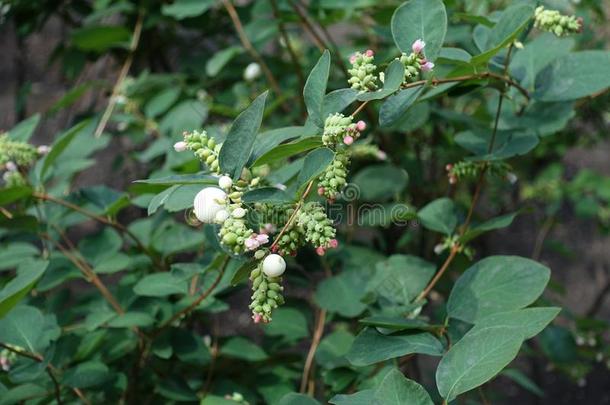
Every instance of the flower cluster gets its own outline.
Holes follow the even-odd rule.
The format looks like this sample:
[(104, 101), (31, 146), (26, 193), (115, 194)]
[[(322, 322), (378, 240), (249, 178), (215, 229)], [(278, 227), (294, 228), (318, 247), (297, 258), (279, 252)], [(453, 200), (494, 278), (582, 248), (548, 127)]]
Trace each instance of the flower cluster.
[(336, 151), (334, 159), (331, 163), (318, 178), (318, 194), (332, 201), (337, 198), (338, 195), (346, 184), (347, 171), (350, 163), (350, 156), (347, 150), (341, 149)]
[(21, 186), (26, 184), (26, 179), (19, 170), (20, 167), (25, 168), (32, 166), (37, 159), (43, 155), (47, 154), (50, 150), (49, 146), (43, 145), (36, 147), (27, 143), (10, 139), (7, 134), (0, 134), (0, 170), (5, 170), (2, 177), (6, 187), (12, 187)]
[(336, 231), (331, 220), (328, 218), (324, 209), (319, 203), (310, 203), (304, 205), (297, 215), (296, 222), (301, 229), (306, 241), (312, 244), (316, 247), (316, 253), (321, 256), (325, 254), (326, 249), (331, 248), (336, 248), (339, 242), (335, 239)]
[(539, 29), (550, 32), (559, 37), (582, 32), (583, 26), (583, 21), (581, 17), (563, 15), (556, 10), (547, 10), (542, 6), (538, 6), (535, 11), (535, 17), (534, 26)]
[(497, 177), (504, 177), (511, 181), (511, 176), (515, 176), (510, 171), (511, 167), (506, 163), (493, 161), (489, 162), (471, 161), (462, 161), (454, 164), (447, 164), (445, 167), (450, 184), (456, 184), (460, 179), (467, 178), (473, 178), (479, 175), (486, 166), (487, 174)]
[(185, 151), (186, 149), (193, 151), (196, 157), (206, 164), (210, 171), (216, 174), (220, 174), (218, 156), (222, 145), (217, 143), (213, 138), (208, 136), (206, 130), (201, 131), (185, 132), (184, 134), (184, 141), (177, 142), (174, 146), (174, 149), (179, 152)]
[(403, 64), (405, 69), (404, 76), (404, 84), (418, 80), (421, 72), (426, 72), (430, 71), (434, 68), (434, 64), (426, 59), (422, 50), (425, 48), (425, 42), (418, 38), (412, 45), (412, 53), (408, 54), (402, 53), (398, 60)]
[(323, 143), (327, 146), (335, 146), (340, 144), (351, 145), (354, 141), (360, 137), (360, 133), (366, 129), (366, 124), (363, 120), (353, 124), (353, 117), (347, 115), (347, 117), (340, 113), (334, 113), (336, 114), (331, 114), (326, 118), (322, 138)]
[[(4, 349), (0, 351), (0, 370), (7, 372), (10, 370), (11, 366), (15, 361), (17, 356), (13, 351), (6, 349)], [(10, 347), (16, 347), (14, 348), (19, 349), (18, 347), (10, 345), (12, 346)]]
[(272, 320), (272, 311), (280, 305), (284, 304), (284, 299), (282, 295), (283, 288), (281, 285), (281, 275), (284, 273), (286, 266), (284, 259), (279, 255), (275, 254), (270, 254), (261, 261), (251, 273), (250, 277), (253, 293), (249, 307), (253, 312), (252, 318), (256, 324), (262, 322), (267, 323)]
[(377, 70), (377, 66), (373, 64), (374, 54), (372, 50), (368, 50), (363, 53), (357, 52), (351, 56), (349, 60), (352, 66), (353, 67), (347, 70), (351, 77), (347, 81), (351, 84), (351, 88), (355, 89), (361, 92), (372, 91), (377, 89), (377, 78), (374, 72)]

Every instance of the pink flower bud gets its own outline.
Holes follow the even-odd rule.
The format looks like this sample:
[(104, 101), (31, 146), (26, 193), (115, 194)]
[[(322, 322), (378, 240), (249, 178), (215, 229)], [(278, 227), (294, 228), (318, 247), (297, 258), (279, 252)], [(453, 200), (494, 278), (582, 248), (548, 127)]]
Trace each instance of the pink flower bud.
[(354, 141), (354, 138), (352, 136), (348, 135), (343, 138), (343, 142), (347, 145), (351, 145)]
[(261, 322), (262, 320), (262, 316), (259, 314), (253, 314), (252, 318), (255, 324), (257, 324)]
[(279, 248), (276, 244), (275, 246), (272, 246), (271, 249), (272, 252), (275, 253), (279, 250)]
[(417, 54), (421, 53), (425, 46), (426, 45), (424, 41), (420, 39), (417, 39), (412, 45), (412, 51)]
[(366, 128), (366, 123), (363, 121), (361, 120), (357, 122), (356, 125), (357, 130), (361, 132), (365, 130)]
[(456, 184), (457, 182), (457, 177), (454, 175), (450, 175), (449, 178), (449, 183), (452, 184)]
[(319, 187), (317, 191), (320, 196), (324, 195), (325, 191), (324, 187)]
[(367, 57), (371, 57), (374, 56), (374, 52), (372, 50), (368, 49), (369, 50), (366, 50), (365, 54)]
[(325, 254), (325, 249), (321, 246), (320, 246), (316, 248), (316, 253), (320, 256), (324, 256)]
[(329, 246), (332, 248), (337, 248), (339, 244), (337, 239), (333, 239), (329, 241)]
[(244, 243), (247, 249), (251, 251), (256, 249), (258, 248), (260, 244), (255, 237), (251, 236), (251, 237), (245, 240)]
[(435, 64), (429, 61), (427, 61), (421, 66), (421, 70), (424, 72), (427, 72), (432, 70), (434, 68)]
[(351, 64), (354, 64), (356, 62), (357, 56), (358, 55), (354, 54), (350, 56), (349, 60)]
[(256, 241), (261, 245), (265, 244), (269, 242), (269, 236), (266, 234), (260, 234), (256, 235)]
[(183, 141), (179, 141), (174, 144), (174, 150), (177, 152), (182, 152), (186, 150), (187, 148), (187, 143)]
[(445, 167), (446, 171), (451, 171), (453, 167), (453, 164), (447, 164)]
[(387, 158), (387, 154), (385, 152), (380, 150), (380, 151), (377, 152), (377, 155), (378, 159), (382, 160), (386, 160)]

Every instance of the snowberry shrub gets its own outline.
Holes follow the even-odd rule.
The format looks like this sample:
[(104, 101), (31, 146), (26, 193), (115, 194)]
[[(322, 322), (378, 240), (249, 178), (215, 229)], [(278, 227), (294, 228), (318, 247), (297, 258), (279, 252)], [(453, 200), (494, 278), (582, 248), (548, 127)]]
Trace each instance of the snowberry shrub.
[[(159, 127), (155, 120), (181, 97), (170, 84), (143, 107), (140, 98), (164, 78), (126, 80), (113, 96), (120, 130), (143, 128), (159, 137), (139, 158), (142, 162), (165, 154), (165, 164), (124, 194), (100, 185), (62, 196), (88, 155), (99, 147), (100, 122), (84, 120), (58, 138), (50, 148), (33, 146), (27, 141), (38, 121), (37, 116), (0, 138), (0, 163), (5, 173), (1, 197), (3, 241), (7, 243), (0, 270), (16, 270), (0, 291), (0, 393), (8, 402), (165, 403), (169, 402), (307, 404), (446, 404), (460, 397), (479, 400), (475, 392), (499, 374), (561, 311), (541, 297), (550, 279), (550, 269), (530, 258), (504, 255), (480, 256), (474, 243), (479, 236), (510, 225), (518, 211), (493, 217), (476, 211), (488, 186), (509, 194), (517, 178), (512, 164), (536, 147), (540, 139), (564, 128), (577, 100), (598, 94), (608, 88), (608, 51), (567, 51), (569, 36), (583, 32), (582, 19), (519, 1), (489, 17), (469, 16), (476, 25), (468, 51), (447, 40), (447, 12), (441, 0), (409, 0), (394, 11), (389, 27), (394, 44), (380, 38), (345, 57), (335, 48), (323, 51), (302, 85), (303, 117), (284, 104), (271, 70), (248, 41), (243, 46), (256, 57), (243, 74), (248, 84), (266, 78), (276, 98), (264, 90), (226, 126), (210, 125), (205, 129), (177, 122), (215, 96), (204, 92), (174, 107)], [(68, 229), (88, 219), (103, 225), (100, 231), (74, 243)], [(149, 216), (124, 225), (116, 215), (128, 206), (146, 208)], [(247, 39), (232, 3), (222, 0), (243, 41)], [(425, 378), (418, 378), (416, 355), (432, 359)], [(178, 18), (188, 12), (177, 3), (162, 7), (163, 14)], [(67, 283), (76, 278), (92, 284), (96, 290), (78, 291)], [(506, 375), (527, 386), (528, 379), (514, 370)], [(236, 336), (245, 330), (256, 339)], [(228, 61), (239, 48), (222, 55)], [(305, 354), (301, 341), (311, 342)], [(220, 74), (212, 65), (207, 74)]]

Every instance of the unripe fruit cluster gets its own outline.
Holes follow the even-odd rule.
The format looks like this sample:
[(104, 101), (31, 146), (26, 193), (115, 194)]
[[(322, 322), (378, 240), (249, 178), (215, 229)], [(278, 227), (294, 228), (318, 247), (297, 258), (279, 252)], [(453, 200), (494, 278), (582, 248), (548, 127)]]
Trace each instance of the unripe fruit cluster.
[(282, 295), (283, 288), (281, 285), (281, 275), (284, 273), (286, 266), (284, 259), (279, 255), (275, 254), (270, 254), (263, 261), (259, 262), (258, 266), (251, 272), (250, 277), (253, 293), (249, 307), (252, 311), (253, 315), (252, 317), (255, 323), (263, 322), (268, 324), (272, 319), (272, 311), (280, 305), (284, 304), (284, 299)]
[[(43, 153), (35, 147), (25, 142), (17, 141), (11, 139), (5, 134), (0, 135), (0, 166), (3, 167), (6, 165), (11, 164), (19, 166), (29, 166)], [(9, 170), (10, 171), (16, 171), (14, 170)]]
[(246, 210), (239, 205), (233, 204), (228, 207), (229, 216), (223, 221), (218, 235), (222, 244), (234, 253), (239, 254), (244, 253), (246, 249), (246, 241), (253, 235), (254, 231), (247, 226), (245, 218)]
[(368, 50), (363, 53), (357, 52), (350, 57), (350, 62), (353, 67), (347, 70), (351, 77), (348, 79), (348, 83), (350, 83), (352, 88), (361, 92), (372, 91), (377, 89), (377, 78), (375, 74), (377, 67), (373, 64), (374, 54), (372, 50)]
[(447, 164), (445, 168), (447, 172), (448, 179), (450, 184), (456, 184), (460, 179), (469, 178), (473, 178), (479, 175), (484, 168), (487, 167), (487, 173), (492, 176), (501, 177), (507, 177), (511, 168), (510, 165), (503, 162), (486, 162), (462, 161), (454, 164)]
[(341, 144), (350, 145), (360, 136), (360, 132), (366, 128), (364, 121), (358, 121), (357, 123), (353, 123), (353, 117), (347, 115), (347, 117), (340, 113), (334, 113), (336, 114), (331, 114), (326, 118), (322, 138), (324, 145), (333, 147)]
[(185, 148), (194, 152), (195, 156), (204, 163), (208, 167), (210, 171), (216, 174), (220, 174), (218, 157), (222, 144), (217, 144), (214, 139), (208, 136), (206, 130), (184, 133), (184, 140), (185, 144), (178, 143), (173, 147), (179, 151)]
[(336, 199), (338, 195), (346, 184), (347, 171), (348, 171), (350, 160), (349, 152), (344, 149), (337, 150), (334, 158), (331, 163), (318, 178), (318, 194), (325, 197), (330, 200)]
[(296, 223), (301, 229), (306, 241), (310, 243), (316, 247), (316, 251), (319, 255), (323, 255), (328, 248), (336, 248), (338, 244), (336, 238), (336, 231), (331, 220), (328, 218), (324, 209), (319, 203), (310, 203), (303, 206), (296, 216)]
[(542, 6), (538, 6), (535, 11), (535, 17), (534, 26), (539, 29), (550, 32), (559, 37), (582, 32), (583, 26), (583, 20), (579, 17), (563, 15), (556, 10), (547, 10)]

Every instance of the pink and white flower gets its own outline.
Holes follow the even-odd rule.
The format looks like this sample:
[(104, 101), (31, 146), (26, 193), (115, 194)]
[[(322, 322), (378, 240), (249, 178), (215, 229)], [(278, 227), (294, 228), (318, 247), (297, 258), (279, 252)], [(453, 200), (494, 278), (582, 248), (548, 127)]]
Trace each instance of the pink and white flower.
[(174, 150), (177, 152), (181, 152), (186, 151), (187, 147), (187, 143), (184, 141), (179, 141), (174, 144)]
[(426, 44), (425, 43), (422, 39), (418, 39), (412, 43), (412, 51), (417, 54), (420, 54), (424, 48)]

